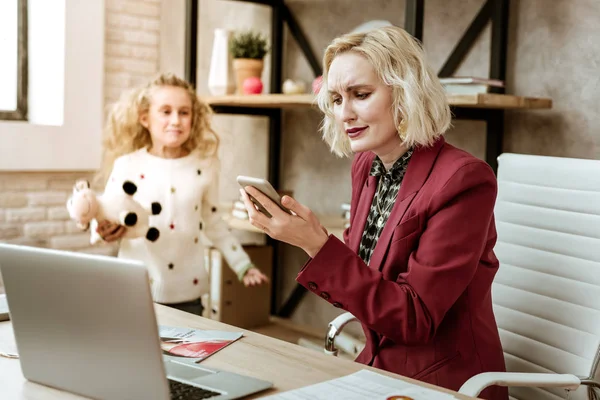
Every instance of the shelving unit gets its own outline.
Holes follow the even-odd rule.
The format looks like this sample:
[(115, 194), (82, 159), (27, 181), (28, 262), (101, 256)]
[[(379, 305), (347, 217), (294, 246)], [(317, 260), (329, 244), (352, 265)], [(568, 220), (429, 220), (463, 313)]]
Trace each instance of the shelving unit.
[[(547, 98), (526, 97), (504, 94), (487, 93), (483, 94), (448, 94), (448, 101), (451, 107), (459, 108), (496, 109), (503, 110), (548, 109), (552, 107), (552, 100)], [(265, 94), (263, 95), (236, 95), (204, 97), (204, 100), (214, 108), (227, 107), (262, 108), (286, 109), (305, 108), (311, 108), (316, 107), (314, 96), (309, 94), (297, 95), (275, 94)]]
[[(204, 97), (216, 113), (263, 116), (269, 117), (268, 179), (276, 189), (280, 189), (281, 143), (281, 128), (282, 112), (287, 109), (304, 108), (310, 109), (315, 107), (313, 95), (281, 95), (283, 52), (283, 27), (284, 21), (312, 69), (315, 77), (322, 74), (321, 66), (302, 30), (283, 0), (236, 0), (269, 6), (272, 11), (271, 24), (271, 73), (270, 82), (271, 94), (240, 96)], [(494, 88), (492, 93), (469, 95), (447, 95), (454, 118), (486, 121), (486, 150), (485, 159), (496, 172), (497, 158), (502, 152), (504, 129), (504, 112), (510, 110), (520, 110), (551, 109), (552, 99), (519, 96), (504, 94), (504, 88)], [(506, 64), (509, 0), (487, 0), (469, 26), (438, 73), (440, 77), (452, 76), (487, 24), (491, 22), (490, 61), (489, 78), (504, 81), (506, 76)], [(279, 256), (278, 243), (269, 240), (267, 244), (273, 246), (274, 254), (272, 303), (272, 313), (281, 317), (289, 317), (305, 293), (305, 289), (299, 285), (280, 308), (279, 296), (280, 280), (278, 274)], [(188, 79), (195, 84), (198, 7), (197, 0), (187, 0), (187, 49)], [(405, 0), (405, 30), (419, 40), (423, 38), (424, 0)], [(254, 229), (248, 224), (230, 221), (238, 229)]]

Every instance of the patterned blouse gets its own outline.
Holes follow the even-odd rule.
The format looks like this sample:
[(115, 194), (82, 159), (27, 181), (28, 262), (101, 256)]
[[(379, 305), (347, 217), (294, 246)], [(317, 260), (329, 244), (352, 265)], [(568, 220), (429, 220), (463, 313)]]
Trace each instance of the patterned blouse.
[(376, 156), (372, 164), (370, 175), (378, 178), (378, 186), (371, 205), (359, 249), (359, 255), (364, 262), (368, 265), (378, 239), (388, 219), (395, 202), (409, 162), (413, 152), (412, 148), (404, 154), (401, 158), (397, 160), (389, 171), (386, 171), (382, 161)]

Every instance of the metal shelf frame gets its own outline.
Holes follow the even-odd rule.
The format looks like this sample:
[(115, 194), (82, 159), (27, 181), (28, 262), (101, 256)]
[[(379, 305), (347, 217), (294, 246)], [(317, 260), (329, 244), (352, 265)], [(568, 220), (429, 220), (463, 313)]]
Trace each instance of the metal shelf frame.
[[(489, 78), (505, 81), (508, 32), (509, 0), (487, 0), (462, 36), (438, 74), (441, 78), (451, 76), (462, 62), (488, 23), (492, 24), (490, 47), (490, 59)], [(271, 93), (280, 93), (282, 85), (283, 47), (283, 32), (285, 23), (301, 50), (316, 77), (322, 74), (322, 68), (299, 24), (283, 0), (237, 0), (270, 6), (272, 10), (271, 23), (271, 70), (270, 83)], [(265, 108), (226, 106), (213, 106), (214, 112), (223, 114), (264, 116), (269, 118), (268, 163), (268, 179), (276, 189), (280, 189), (281, 151), (281, 132), (282, 110), (277, 108)], [(502, 152), (504, 129), (504, 109), (495, 109), (452, 107), (453, 117), (459, 119), (486, 121), (486, 150), (485, 159), (496, 172), (497, 158)], [(305, 295), (306, 289), (298, 284), (280, 308), (281, 301), (280, 297), (281, 279), (279, 268), (281, 256), (279, 243), (269, 239), (267, 244), (273, 246), (273, 275), (271, 299), (271, 313), (280, 317), (289, 317)], [(186, 0), (186, 78), (196, 86), (198, 20), (198, 0)], [(425, 0), (405, 0), (405, 30), (423, 42), (424, 10)], [(493, 93), (504, 93), (504, 88), (494, 88)]]

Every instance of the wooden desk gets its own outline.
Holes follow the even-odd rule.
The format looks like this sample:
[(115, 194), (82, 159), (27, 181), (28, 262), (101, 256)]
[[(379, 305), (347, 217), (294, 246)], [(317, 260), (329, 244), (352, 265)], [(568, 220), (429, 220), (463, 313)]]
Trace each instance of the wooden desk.
[[(229, 331), (244, 331), (244, 337), (202, 362), (205, 366), (217, 368), (274, 382), (274, 388), (247, 398), (253, 399), (347, 375), (365, 368), (390, 376), (418, 383), (415, 381), (350, 361), (330, 356), (286, 342), (235, 327), (168, 308), (160, 305), (155, 305), (159, 324)], [(0, 357), (0, 398), (14, 400), (56, 400), (83, 399), (81, 397), (33, 383), (25, 380), (21, 372), (19, 360)], [(0, 322), (0, 351), (16, 351), (11, 322)], [(454, 394), (460, 399), (471, 399), (470, 397)], [(434, 387), (423, 383), (418, 382), (422, 386)], [(437, 388), (442, 391), (450, 392), (444, 389)]]

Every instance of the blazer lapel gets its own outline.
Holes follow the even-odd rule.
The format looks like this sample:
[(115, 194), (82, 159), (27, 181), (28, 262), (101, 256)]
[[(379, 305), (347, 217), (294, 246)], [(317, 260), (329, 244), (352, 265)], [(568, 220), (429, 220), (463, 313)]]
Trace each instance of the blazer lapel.
[(380, 269), (384, 257), (387, 252), (393, 231), (402, 219), (417, 193), (426, 181), (429, 175), (437, 156), (445, 141), (443, 136), (430, 147), (417, 147), (411, 157), (395, 203), (391, 211), (390, 215), (378, 240), (370, 260), (369, 266), (374, 269)]
[[(375, 193), (377, 184), (377, 178), (373, 176), (369, 175), (365, 181), (357, 203), (356, 213), (354, 217), (353, 225), (351, 232), (350, 247), (354, 252), (358, 254), (360, 242), (363, 235), (365, 225)], [(369, 169), (370, 169), (372, 163), (368, 163)]]

